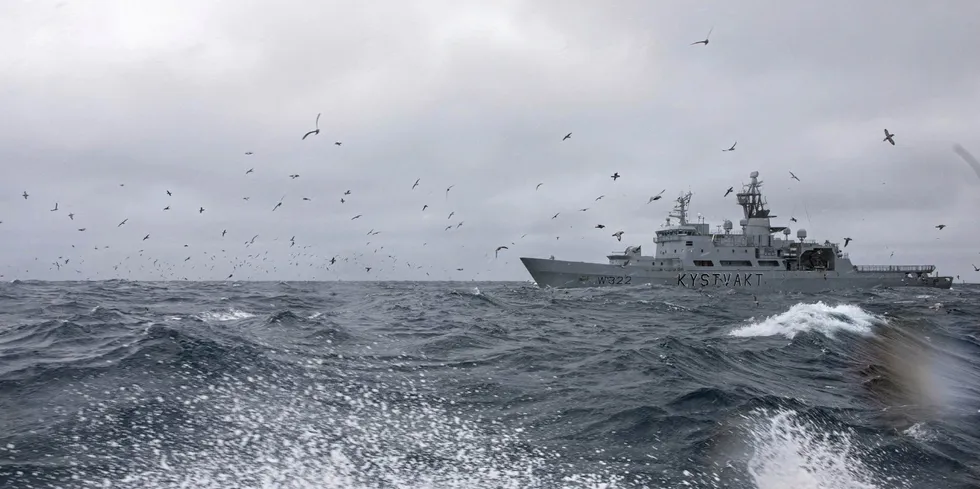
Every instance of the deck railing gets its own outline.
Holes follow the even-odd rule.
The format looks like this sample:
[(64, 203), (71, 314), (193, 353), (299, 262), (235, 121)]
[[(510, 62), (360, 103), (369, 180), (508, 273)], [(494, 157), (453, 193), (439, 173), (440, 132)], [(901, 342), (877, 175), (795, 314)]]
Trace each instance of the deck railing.
[(859, 272), (891, 272), (914, 273), (919, 273), (926, 272), (930, 273), (935, 270), (935, 265), (858, 265), (855, 269)]

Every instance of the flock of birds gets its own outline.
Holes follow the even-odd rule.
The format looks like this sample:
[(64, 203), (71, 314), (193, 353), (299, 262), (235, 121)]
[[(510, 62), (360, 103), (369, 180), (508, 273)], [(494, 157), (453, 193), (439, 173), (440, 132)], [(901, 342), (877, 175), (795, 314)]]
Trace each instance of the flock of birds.
[[(114, 277), (103, 277), (100, 270), (93, 271), (96, 278), (127, 278), (139, 272), (148, 273), (165, 280), (179, 279), (188, 280), (187, 272), (200, 268), (201, 275), (215, 277), (216, 269), (224, 261), (231, 269), (225, 279), (260, 279), (280, 269), (270, 261), (269, 251), (248, 253), (260, 235), (254, 234), (243, 242), (244, 249), (239, 255), (228, 251), (231, 243), (216, 250), (203, 250), (198, 258), (201, 262), (190, 265), (190, 270), (177, 267), (178, 263), (145, 256), (142, 248), (134, 254), (128, 254), (112, 267)], [(306, 266), (328, 271), (339, 262), (350, 263), (360, 267), (368, 274), (379, 265), (393, 268), (400, 265), (397, 256), (383, 252), (384, 245), (379, 245), (370, 256), (366, 251), (354, 251), (345, 256), (335, 255), (319, 255), (310, 251), (311, 245), (303, 245), (289, 254), (288, 265), (298, 267), (301, 260), (306, 259)], [(953, 150), (971, 166), (980, 178), (980, 163), (961, 146), (956, 145)], [(50, 263), (49, 269), (60, 271), (71, 263), (71, 257), (65, 253)], [(313, 129), (302, 135), (301, 142), (320, 134), (319, 121), (322, 114), (318, 112)], [(407, 261), (403, 264), (410, 269), (425, 271), (426, 276), (431, 276), (429, 271), (437, 271), (433, 266), (414, 265)], [(885, 128), (883, 142), (896, 146), (895, 135)], [(493, 249), (493, 260), (497, 259), (502, 251), (511, 249), (506, 245), (500, 245)], [(444, 227), (446, 232), (463, 227), (464, 221), (460, 220)], [(341, 204), (346, 204), (353, 192), (348, 188), (339, 199)], [(713, 26), (704, 39), (690, 44), (708, 46)], [(270, 208), (274, 213), (284, 206), (285, 195)], [(647, 204), (660, 200), (666, 189), (648, 198)], [(618, 230), (610, 235), (621, 242), (625, 231)], [(373, 228), (365, 234), (369, 238), (376, 236), (382, 232)], [(723, 152), (734, 152), (739, 141), (734, 141), (730, 147), (724, 148)], [(288, 249), (296, 247), (296, 235), (288, 239)], [(141, 233), (141, 243), (151, 239), (151, 233)], [(110, 250), (110, 244), (94, 246), (94, 250)], [(419, 186), (422, 179), (418, 177), (409, 189), (413, 191)], [(118, 229), (128, 224), (129, 218), (124, 218), (116, 225)], [(195, 255), (189, 251), (183, 263), (191, 262)], [(622, 176), (617, 172), (609, 176), (614, 183)], [(446, 202), (454, 185), (448, 185), (445, 190)], [(49, 212), (60, 212), (59, 205), (56, 201)], [(76, 213), (70, 212), (66, 214), (70, 221), (75, 221)], [(256, 168), (252, 167), (244, 171), (245, 176), (253, 174)], [(572, 132), (568, 132), (560, 141), (566, 141), (572, 138)], [(607, 225), (600, 223), (594, 225), (595, 229), (603, 230)], [(350, 221), (361, 219), (364, 214), (354, 214)], [(224, 239), (228, 233), (228, 229), (221, 229), (220, 236)], [(30, 194), (25, 190), (20, 196), (28, 201)], [(734, 187), (729, 187), (723, 196), (726, 197), (734, 191)], [(849, 237), (844, 237), (844, 248), (853, 240)], [(450, 220), (456, 215), (455, 211), (450, 211), (446, 220)], [(89, 228), (82, 226), (76, 228), (78, 232), (86, 232)], [(790, 170), (789, 179), (801, 180)], [(202, 214), (207, 210), (199, 205), (196, 213)], [(296, 180), (300, 175), (295, 173), (288, 175), (290, 179)], [(420, 210), (425, 213), (430, 207), (425, 203)], [(557, 211), (550, 219), (557, 219), (562, 213)], [(166, 212), (171, 210), (171, 205), (166, 205), (161, 211)], [(447, 275), (452, 271), (444, 267), (440, 270)], [(594, 202), (602, 200), (606, 194), (595, 197)], [(589, 207), (578, 208), (578, 212), (587, 212)], [(250, 157), (255, 154), (251, 151), (245, 151), (245, 156)], [(541, 188), (544, 181), (534, 187), (535, 192)], [(166, 190), (167, 198), (173, 197), (171, 190)], [(946, 227), (943, 223), (934, 227), (940, 230)], [(342, 146), (342, 141), (334, 141), (334, 146)], [(23, 273), (30, 274), (32, 268), (26, 268)], [(310, 197), (302, 197), (302, 201), (311, 201)], [(183, 248), (190, 248), (191, 244), (183, 244)], [(80, 269), (74, 268), (77, 274), (83, 273)], [(980, 271), (977, 266), (973, 264), (974, 271)], [(250, 197), (244, 196), (243, 201), (249, 201)], [(465, 268), (454, 268), (459, 273)], [(796, 218), (791, 216), (790, 221), (797, 222)], [(85, 263), (83, 257), (77, 264)], [(280, 241), (279, 237), (271, 241)]]

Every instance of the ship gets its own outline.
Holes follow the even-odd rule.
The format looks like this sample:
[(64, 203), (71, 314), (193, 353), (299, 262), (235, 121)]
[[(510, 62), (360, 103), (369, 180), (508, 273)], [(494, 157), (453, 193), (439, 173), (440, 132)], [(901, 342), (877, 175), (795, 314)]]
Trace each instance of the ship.
[[(521, 261), (539, 287), (567, 288), (647, 285), (681, 287), (695, 289), (743, 289), (755, 291), (817, 292), (849, 288), (864, 289), (887, 287), (922, 287), (950, 289), (953, 277), (938, 276), (935, 265), (854, 265), (838, 242), (808, 240), (806, 229), (796, 230), (796, 239), (789, 238), (793, 231), (788, 227), (771, 224), (773, 217), (762, 194), (762, 182), (757, 171), (752, 171), (749, 182), (735, 196), (744, 216), (740, 221), (741, 232), (733, 232), (733, 223), (727, 219), (713, 234), (700, 217), (696, 223), (687, 220), (692, 192), (687, 192), (676, 199), (676, 205), (654, 237), (655, 254), (643, 255), (641, 246), (627, 246), (624, 251), (607, 254), (608, 264), (540, 258), (521, 257)], [(851, 241), (846, 237), (844, 247)]]

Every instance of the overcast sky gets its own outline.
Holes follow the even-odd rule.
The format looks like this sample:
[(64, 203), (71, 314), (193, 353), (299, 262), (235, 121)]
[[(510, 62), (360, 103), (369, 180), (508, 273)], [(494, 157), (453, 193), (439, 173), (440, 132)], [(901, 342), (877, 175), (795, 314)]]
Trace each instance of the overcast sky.
[[(724, 191), (759, 170), (776, 223), (806, 228), (811, 239), (853, 240), (847, 249), (856, 264), (937, 264), (940, 272), (977, 281), (971, 264), (980, 265), (980, 179), (951, 149), (955, 142), (980, 155), (980, 29), (980, 1), (894, 2), (882, 1), (599, 2), (418, 0), (414, 1), (10, 0), (0, 3), (0, 258), (4, 279), (163, 278), (240, 279), (531, 279), (517, 258), (524, 256), (605, 262), (605, 254), (635, 244), (653, 253), (652, 237), (681, 191), (693, 191), (692, 214), (701, 213), (713, 224), (741, 219), (741, 210)], [(320, 113), (320, 133), (301, 141)], [(896, 134), (894, 147), (882, 141), (884, 127)], [(691, 45), (712, 30), (709, 45)], [(665, 199), (646, 204), (663, 189)], [(625, 231), (621, 244), (610, 234)]]

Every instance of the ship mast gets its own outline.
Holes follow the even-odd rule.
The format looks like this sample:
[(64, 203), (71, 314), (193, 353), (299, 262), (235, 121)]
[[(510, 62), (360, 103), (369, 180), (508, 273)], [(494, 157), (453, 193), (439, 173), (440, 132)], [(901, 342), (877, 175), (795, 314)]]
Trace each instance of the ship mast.
[(678, 219), (681, 226), (688, 225), (687, 217), (688, 207), (692, 196), (691, 192), (682, 195), (676, 199), (676, 204), (673, 211), (669, 215), (669, 217), (673, 217)]
[(751, 182), (743, 187), (742, 191), (736, 194), (738, 203), (743, 209), (745, 219), (760, 218), (771, 218), (777, 216), (768, 214), (770, 212), (766, 207), (767, 203), (763, 197), (761, 192), (762, 182), (758, 180), (758, 172), (754, 171), (750, 173)]

